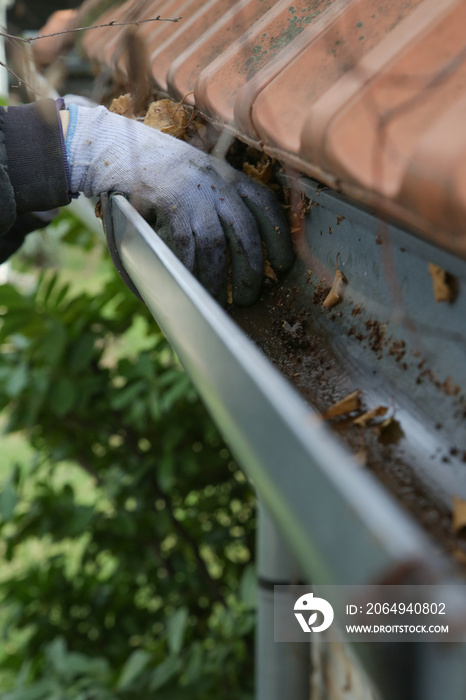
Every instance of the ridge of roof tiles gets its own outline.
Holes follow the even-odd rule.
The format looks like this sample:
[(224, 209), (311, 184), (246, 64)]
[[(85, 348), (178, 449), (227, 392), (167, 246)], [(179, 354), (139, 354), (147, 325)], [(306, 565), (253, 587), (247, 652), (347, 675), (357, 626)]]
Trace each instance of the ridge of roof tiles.
[[(130, 0), (108, 12), (98, 21), (136, 21), (152, 17), (183, 17), (179, 22), (144, 23), (133, 29), (144, 43), (156, 89), (195, 106), (211, 123), (264, 150), (298, 172), (316, 178), (372, 206), (462, 257), (466, 257), (466, 99), (463, 92), (466, 81), (466, 0), (344, 0), (236, 0), (165, 0), (140, 2)], [(92, 61), (125, 76), (126, 62), (122, 40), (126, 27), (89, 31), (82, 44)]]

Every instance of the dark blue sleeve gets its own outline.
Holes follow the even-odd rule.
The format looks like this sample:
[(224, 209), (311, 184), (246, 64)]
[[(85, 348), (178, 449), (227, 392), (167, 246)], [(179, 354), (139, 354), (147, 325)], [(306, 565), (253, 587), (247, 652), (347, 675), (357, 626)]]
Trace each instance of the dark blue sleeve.
[(61, 123), (59, 118), (55, 101), (50, 98), (27, 105), (15, 106), (6, 108), (3, 113), (3, 134), (6, 151), (8, 176), (13, 189), (17, 215), (38, 211), (46, 211), (69, 203), (70, 199)]
[(0, 236), (10, 229), (14, 222), (16, 217), (16, 208), (13, 188), (8, 174), (7, 163), (7, 155), (3, 130), (4, 122), (5, 110), (0, 107)]
[(22, 244), (27, 233), (41, 228), (47, 225), (57, 211), (57, 207), (68, 204), (70, 200), (69, 189), (69, 176), (61, 124), (55, 100), (47, 99), (28, 105), (8, 107), (0, 107), (0, 264), (8, 259)]

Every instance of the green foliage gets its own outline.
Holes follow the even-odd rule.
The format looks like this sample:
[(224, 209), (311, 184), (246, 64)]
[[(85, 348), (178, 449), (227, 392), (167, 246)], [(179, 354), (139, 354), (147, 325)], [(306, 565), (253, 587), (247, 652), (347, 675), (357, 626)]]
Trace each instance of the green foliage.
[[(11, 468), (0, 492), (0, 594), (6, 655), (0, 658), (0, 676), (11, 678), (11, 687), (0, 696), (5, 700), (153, 698), (164, 700), (250, 697), (252, 682), (252, 632), (254, 621), (254, 576), (251, 563), (255, 523), (255, 500), (177, 359), (145, 307), (130, 294), (107, 262), (105, 273), (86, 290), (67, 280), (66, 270), (42, 272), (32, 291), (24, 292), (10, 284), (0, 286), (0, 409), (7, 418), (6, 431), (26, 434), (35, 455), (27, 469)], [(68, 214), (56, 225), (66, 228), (61, 243), (71, 257), (95, 255), (87, 237)]]

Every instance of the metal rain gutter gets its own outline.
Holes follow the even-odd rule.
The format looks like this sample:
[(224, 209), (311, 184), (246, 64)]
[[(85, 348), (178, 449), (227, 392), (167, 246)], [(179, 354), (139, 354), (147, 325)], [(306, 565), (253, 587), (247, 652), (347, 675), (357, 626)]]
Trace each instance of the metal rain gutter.
[(350, 453), (339, 444), (322, 421), (179, 261), (123, 196), (115, 194), (109, 199), (115, 244), (124, 267), (191, 378), (229, 446), (312, 583), (358, 584), (380, 581), (382, 577), (407, 565), (415, 565), (437, 580), (445, 574), (445, 563), (424, 532), (371, 475), (358, 467)]

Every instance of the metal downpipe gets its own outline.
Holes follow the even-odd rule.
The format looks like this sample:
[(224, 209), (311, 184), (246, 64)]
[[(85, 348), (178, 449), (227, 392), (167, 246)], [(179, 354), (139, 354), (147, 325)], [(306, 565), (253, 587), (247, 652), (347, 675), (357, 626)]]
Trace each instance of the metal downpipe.
[(282, 700), (287, 697), (297, 700), (309, 700), (310, 696), (311, 653), (310, 644), (279, 642), (274, 642), (274, 585), (297, 584), (302, 581), (302, 575), (296, 561), (264, 506), (259, 503), (259, 512), (257, 542), (258, 600), (258, 612), (256, 634), (256, 700)]

